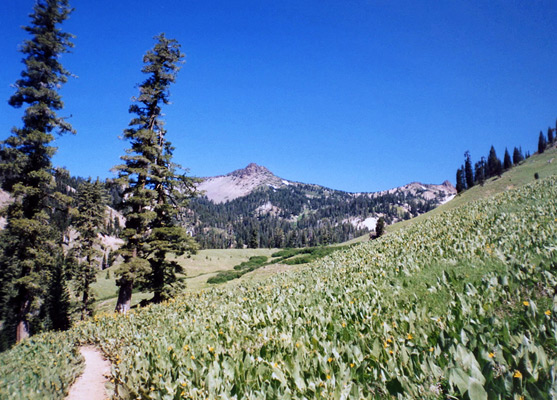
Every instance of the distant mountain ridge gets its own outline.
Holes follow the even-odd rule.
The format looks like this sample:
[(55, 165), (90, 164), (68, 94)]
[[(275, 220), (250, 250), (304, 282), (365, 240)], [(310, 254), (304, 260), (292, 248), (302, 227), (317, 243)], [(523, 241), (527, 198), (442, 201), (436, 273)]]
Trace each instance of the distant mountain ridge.
[[(323, 188), (325, 190), (343, 191), (326, 188), (322, 186), (314, 184), (305, 184), (298, 182), (287, 180), (276, 176), (268, 169), (255, 163), (251, 163), (244, 168), (239, 169), (224, 175), (202, 178), (202, 182), (198, 186), (198, 190), (204, 193), (207, 198), (217, 204), (236, 199), (249, 194), (256, 189), (267, 186), (275, 189), (282, 188), (289, 186), (310, 185)], [(456, 194), (456, 188), (447, 180), (440, 184), (425, 184), (418, 182), (412, 182), (406, 185), (399, 187), (377, 192), (362, 192), (350, 193), (355, 196), (380, 196), (389, 193), (393, 193), (401, 190), (422, 197), (427, 200), (436, 200), (441, 204), (449, 200)]]
[(203, 178), (197, 189), (203, 194), (190, 202), (190, 213), (188, 217), (188, 226), (203, 248), (254, 247), (300, 247), (321, 245), (346, 241), (374, 230), (378, 218), (383, 217), (388, 224), (419, 215), (453, 198), (457, 191), (450, 182), (446, 181), (438, 185), (413, 182), (403, 186), (379, 192), (351, 193), (327, 188), (319, 185), (296, 182), (277, 177), (265, 167), (252, 163), (245, 168), (236, 170), (225, 175)]

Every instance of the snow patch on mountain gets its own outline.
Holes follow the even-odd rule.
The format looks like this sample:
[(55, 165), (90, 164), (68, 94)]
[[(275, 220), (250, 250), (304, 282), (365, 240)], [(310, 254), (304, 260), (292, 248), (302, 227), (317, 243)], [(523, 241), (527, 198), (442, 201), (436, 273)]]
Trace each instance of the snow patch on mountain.
[(374, 217), (368, 217), (364, 219), (360, 218), (361, 217), (358, 217), (354, 218), (350, 218), (349, 220), (345, 220), (342, 222), (350, 222), (355, 228), (360, 229), (366, 228), (370, 230), (371, 231), (375, 230), (376, 225), (378, 220), (378, 218)]

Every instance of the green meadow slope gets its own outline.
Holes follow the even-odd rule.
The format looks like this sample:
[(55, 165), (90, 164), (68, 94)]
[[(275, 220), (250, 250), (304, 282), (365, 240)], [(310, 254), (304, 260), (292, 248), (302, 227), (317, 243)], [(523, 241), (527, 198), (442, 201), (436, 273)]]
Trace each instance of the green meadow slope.
[[(359, 399), (363, 398), (438, 399), (548, 399), (557, 397), (557, 297), (557, 178), (549, 151), (536, 160), (530, 171), (526, 163), (499, 179), (465, 193), (470, 199), (430, 214), (379, 239), (339, 251), (302, 269), (186, 294), (176, 300), (138, 310), (126, 315), (102, 314), (66, 332), (35, 336), (0, 355), (0, 398), (62, 398), (82, 366), (75, 346), (81, 343), (96, 343), (113, 362), (111, 388), (114, 398), (171, 399), (289, 399)], [(481, 194), (492, 185), (502, 185), (497, 194)], [(539, 172), (540, 180), (532, 180), (534, 172)]]
[(505, 172), (499, 177), (494, 177), (489, 179), (482, 185), (475, 186), (458, 195), (452, 200), (428, 212), (410, 220), (402, 221), (392, 225), (387, 228), (389, 232), (400, 229), (448, 210), (460, 207), (474, 201), (487, 198), (499, 193), (519, 187), (534, 181), (536, 172), (540, 179), (557, 174), (557, 147), (554, 146), (549, 148), (542, 154), (537, 154), (523, 161), (518, 165)]
[[(518, 165), (503, 173), (501, 177), (494, 177), (489, 179), (482, 185), (475, 186), (469, 190), (463, 192), (450, 201), (428, 212), (411, 219), (398, 222), (386, 228), (387, 233), (396, 231), (439, 214), (445, 211), (460, 207), (474, 201), (487, 198), (496, 194), (522, 186), (535, 180), (535, 175), (537, 172), (540, 178), (549, 177), (557, 174), (557, 144), (545, 150), (543, 154), (537, 154), (523, 161)], [(347, 242), (344, 244), (351, 244), (364, 242), (369, 240), (369, 235), (363, 235)]]

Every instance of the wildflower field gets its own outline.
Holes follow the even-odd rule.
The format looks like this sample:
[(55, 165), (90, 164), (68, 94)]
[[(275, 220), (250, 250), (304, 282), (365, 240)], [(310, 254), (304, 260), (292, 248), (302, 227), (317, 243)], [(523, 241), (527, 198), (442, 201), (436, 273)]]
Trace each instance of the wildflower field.
[(557, 177), (550, 177), (437, 215), (374, 241), (341, 250), (298, 271), (273, 276), (261, 282), (251, 282), (184, 295), (170, 302), (141, 309), (124, 316), (105, 314), (75, 326), (70, 332), (33, 337), (0, 356), (0, 398), (61, 398), (82, 366), (75, 346), (81, 343), (96, 343), (112, 361), (112, 390), (114, 398), (137, 399), (393, 399), (549, 399), (557, 397), (557, 182)]

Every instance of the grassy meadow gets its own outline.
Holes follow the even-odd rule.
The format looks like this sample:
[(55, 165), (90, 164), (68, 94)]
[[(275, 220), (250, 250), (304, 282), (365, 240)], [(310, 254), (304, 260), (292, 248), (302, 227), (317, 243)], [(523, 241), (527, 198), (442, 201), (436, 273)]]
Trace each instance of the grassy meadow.
[[(96, 344), (112, 360), (111, 395), (116, 399), (468, 399), (546, 399), (557, 398), (557, 180), (554, 148), (495, 179), (460, 195), (453, 201), (415, 220), (392, 227), (384, 237), (335, 252), (306, 266), (296, 265), (260, 268), (228, 284), (207, 288), (206, 278), (252, 257), (252, 251), (204, 251), (184, 261), (193, 289), (172, 301), (139, 309), (124, 315), (103, 312), (65, 332), (34, 336), (0, 355), (0, 398), (62, 398), (83, 366), (76, 346), (86, 343)], [(110, 292), (110, 282), (99, 280), (98, 287)], [(261, 250), (261, 254), (271, 257), (275, 250)]]

